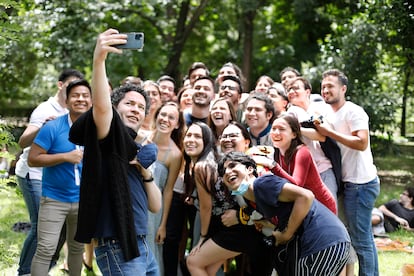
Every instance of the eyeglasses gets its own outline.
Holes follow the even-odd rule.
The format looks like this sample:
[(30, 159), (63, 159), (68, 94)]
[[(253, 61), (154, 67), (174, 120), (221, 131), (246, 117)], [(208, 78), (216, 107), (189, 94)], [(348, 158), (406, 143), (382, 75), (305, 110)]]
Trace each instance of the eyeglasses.
[(230, 133), (228, 134), (224, 134), (219, 137), (220, 140), (228, 139), (233, 140), (237, 139), (239, 137), (240, 133)]
[(292, 86), (288, 88), (287, 91), (288, 95), (289, 93), (298, 92), (301, 88), (299, 86)]
[(223, 86), (220, 86), (220, 90), (223, 90), (228, 89), (232, 91), (236, 91), (239, 89), (235, 86), (225, 85), (221, 85)]

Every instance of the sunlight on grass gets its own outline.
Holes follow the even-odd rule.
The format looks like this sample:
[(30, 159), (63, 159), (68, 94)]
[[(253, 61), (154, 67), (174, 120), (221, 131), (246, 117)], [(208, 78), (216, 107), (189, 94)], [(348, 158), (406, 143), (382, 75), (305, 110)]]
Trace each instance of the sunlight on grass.
[[(7, 275), (16, 275), (20, 251), (26, 235), (23, 233), (17, 233), (12, 230), (13, 224), (20, 221), (25, 222), (29, 221), (28, 216), (23, 199), (18, 187), (8, 186), (0, 180), (0, 276)], [(375, 159), (381, 181), (381, 193), (377, 200), (376, 205), (377, 206), (394, 198), (399, 198), (399, 195), (407, 184), (413, 185), (414, 157), (400, 156), (394, 156), (392, 157), (383, 157)], [(402, 252), (378, 252), (380, 276), (389, 276), (400, 275), (399, 271), (405, 263), (414, 263), (414, 258), (413, 254)], [(408, 241), (412, 247), (414, 244), (414, 233), (409, 233), (405, 231), (398, 231), (389, 235), (393, 240)], [(65, 275), (60, 272), (59, 267), (62, 257), (56, 268), (51, 271), (50, 275), (55, 276)], [(356, 264), (355, 271), (356, 276), (358, 267)], [(94, 262), (95, 271), (99, 271), (98, 270)], [(81, 275), (86, 275), (84, 271)]]

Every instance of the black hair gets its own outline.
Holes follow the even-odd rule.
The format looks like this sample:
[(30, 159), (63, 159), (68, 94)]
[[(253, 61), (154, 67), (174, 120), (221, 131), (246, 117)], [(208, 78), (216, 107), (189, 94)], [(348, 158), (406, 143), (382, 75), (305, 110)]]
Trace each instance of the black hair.
[(70, 93), (72, 89), (78, 86), (86, 86), (88, 88), (90, 95), (91, 93), (91, 88), (87, 80), (83, 79), (78, 79), (69, 83), (66, 89), (66, 95), (68, 99)]
[(239, 89), (238, 93), (241, 94), (243, 93), (243, 89), (240, 78), (234, 75), (225, 75), (227, 76), (223, 76), (221, 80), (221, 83), (225, 81), (226, 80), (231, 80), (237, 83), (239, 87)]
[(412, 199), (411, 204), (414, 205), (414, 187), (410, 186), (408, 186), (404, 189), (407, 191), (408, 195), (408, 197), (411, 197)]
[(141, 86), (139, 86), (132, 84), (128, 83), (126, 84), (121, 86), (113, 90), (113, 94), (111, 96), (111, 101), (113, 105), (113, 106), (117, 107), (120, 101), (124, 98), (126, 93), (133, 91), (137, 92), (143, 96), (145, 100), (146, 104), (145, 113), (146, 116), (149, 112), (150, 106), (151, 100), (150, 102), (150, 98), (148, 95)]
[(244, 153), (240, 152), (232, 152), (225, 154), (218, 162), (218, 170), (219, 176), (223, 176), (225, 172), (224, 164), (228, 161), (234, 161), (240, 163), (244, 165), (248, 168), (250, 167), (253, 168), (253, 175), (257, 177), (258, 176), (257, 171), (257, 166), (255, 162), (251, 157)]
[(75, 77), (79, 79), (84, 79), (84, 75), (79, 71), (75, 69), (66, 69), (62, 71), (58, 78), (58, 81), (64, 82), (71, 78)]
[(174, 87), (176, 83), (175, 80), (175, 79), (168, 75), (164, 75), (160, 77), (157, 81), (158, 85), (161, 81), (169, 81), (174, 83)]
[(272, 117), (270, 118), (269, 123), (272, 123), (274, 120), (276, 116), (276, 113), (272, 99), (271, 99), (266, 95), (268, 94), (257, 92), (253, 92), (248, 98), (246, 101), (246, 107), (250, 100), (255, 99), (261, 101), (263, 101), (265, 104), (266, 113), (270, 112), (272, 113)]

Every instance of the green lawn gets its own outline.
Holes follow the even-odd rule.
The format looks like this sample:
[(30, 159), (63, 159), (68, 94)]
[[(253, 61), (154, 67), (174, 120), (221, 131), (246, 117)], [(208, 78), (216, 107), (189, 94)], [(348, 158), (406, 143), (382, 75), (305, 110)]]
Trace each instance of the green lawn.
[[(13, 224), (19, 221), (29, 221), (28, 216), (21, 193), (17, 187), (6, 185), (5, 181), (0, 179), (0, 276), (16, 275), (18, 259), (25, 236), (25, 234), (12, 231)], [(398, 198), (405, 185), (413, 185), (414, 157), (408, 156), (393, 156), (387, 157), (376, 158), (375, 162), (379, 170), (379, 174), (381, 181), (381, 193), (377, 201), (377, 206), (393, 198)], [(390, 276), (399, 275), (399, 271), (402, 265), (406, 263), (414, 263), (414, 258), (413, 254), (398, 252), (379, 252), (380, 275), (385, 276)], [(414, 233), (408, 233), (404, 231), (399, 231), (390, 235), (391, 238), (403, 241), (409, 241), (410, 245), (414, 245)], [(54, 269), (51, 274), (52, 276), (63, 275), (58, 269)]]

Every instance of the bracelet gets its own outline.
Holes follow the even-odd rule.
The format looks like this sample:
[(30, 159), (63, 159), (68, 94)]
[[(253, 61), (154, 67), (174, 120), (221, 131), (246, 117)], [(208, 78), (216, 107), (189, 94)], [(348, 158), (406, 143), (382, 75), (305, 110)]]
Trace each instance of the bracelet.
[(154, 179), (151, 173), (151, 177), (148, 179), (143, 178), (143, 182), (147, 183), (150, 182), (154, 181)]

